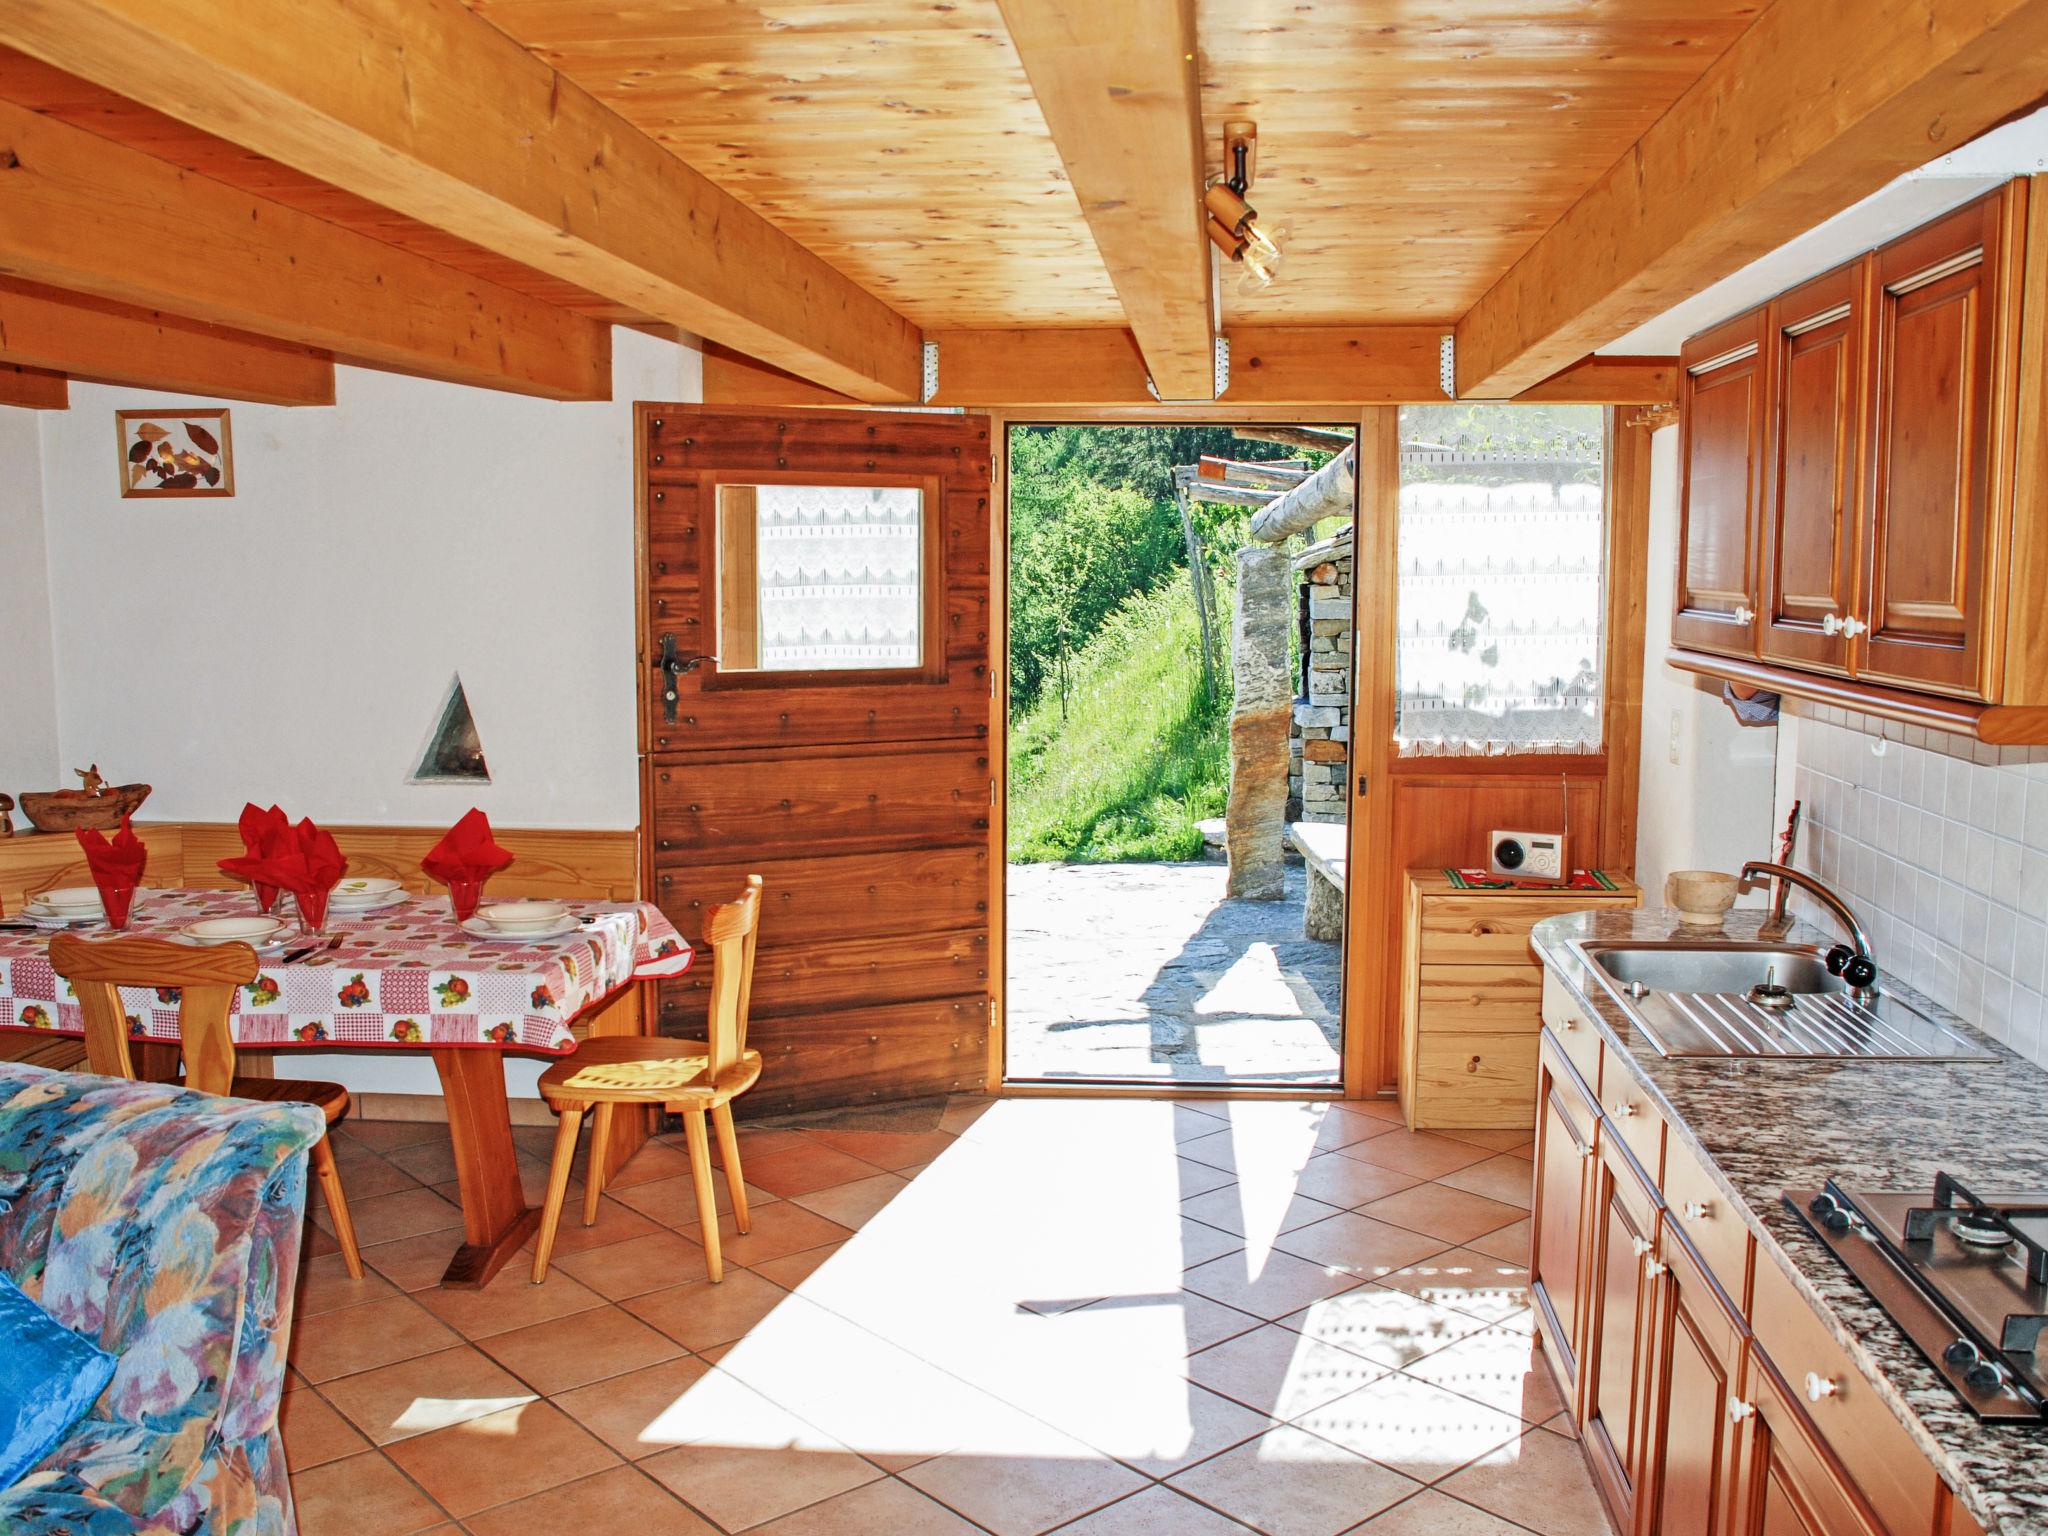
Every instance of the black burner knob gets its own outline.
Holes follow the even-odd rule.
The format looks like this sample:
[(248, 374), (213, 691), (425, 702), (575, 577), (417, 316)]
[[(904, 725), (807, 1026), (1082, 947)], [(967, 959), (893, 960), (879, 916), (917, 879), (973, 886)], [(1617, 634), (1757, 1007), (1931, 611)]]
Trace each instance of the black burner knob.
[(1996, 1391), (2003, 1383), (2004, 1377), (2000, 1367), (1989, 1361), (1981, 1360), (1964, 1374), (1964, 1383), (1972, 1389), (1983, 1392)]
[(1968, 1339), (1958, 1338), (1947, 1346), (1943, 1353), (1944, 1360), (1949, 1364), (1960, 1366), (1979, 1359), (1979, 1351)]

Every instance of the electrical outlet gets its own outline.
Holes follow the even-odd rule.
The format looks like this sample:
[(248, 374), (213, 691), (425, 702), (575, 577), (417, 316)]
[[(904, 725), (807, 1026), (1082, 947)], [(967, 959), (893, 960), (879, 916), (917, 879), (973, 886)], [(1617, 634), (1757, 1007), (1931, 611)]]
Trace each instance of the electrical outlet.
[(1674, 708), (1670, 713), (1668, 748), (1668, 759), (1670, 764), (1675, 766), (1680, 764), (1681, 756), (1682, 718), (1680, 710)]

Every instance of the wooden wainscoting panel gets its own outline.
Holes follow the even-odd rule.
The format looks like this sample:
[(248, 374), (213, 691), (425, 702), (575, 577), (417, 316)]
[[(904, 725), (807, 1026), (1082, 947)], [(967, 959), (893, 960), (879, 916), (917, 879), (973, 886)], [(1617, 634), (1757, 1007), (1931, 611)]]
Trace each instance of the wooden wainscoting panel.
[[(12, 836), (0, 839), (0, 912), (17, 913), (27, 895), (48, 889), (92, 884), (91, 876), (75, 833), (35, 832), (18, 828)], [(175, 886), (183, 879), (183, 828), (178, 823), (132, 823), (134, 832), (143, 840), (149, 855), (144, 877), (144, 885)], [(19, 824), (22, 814), (17, 810), (13, 815)]]
[[(794, 943), (758, 949), (750, 1003), (754, 1018), (788, 1015), (971, 993), (986, 986), (988, 970), (988, 936), (983, 929)], [(703, 1026), (712, 970), (709, 965), (663, 984), (660, 1032), (692, 1034)]]
[[(493, 838), (515, 857), (513, 863), (490, 880), (487, 890), (493, 898), (543, 897), (624, 901), (638, 899), (637, 832), (633, 830), (518, 829), (493, 827)], [(334, 824), (325, 828), (335, 837), (353, 876), (394, 879), (416, 893), (440, 889), (420, 868), (420, 861), (446, 831), (445, 827), (424, 828)], [(185, 885), (202, 888), (231, 888), (243, 883), (220, 870), (218, 861), (243, 855), (238, 829), (230, 823), (188, 823), (184, 825)]]

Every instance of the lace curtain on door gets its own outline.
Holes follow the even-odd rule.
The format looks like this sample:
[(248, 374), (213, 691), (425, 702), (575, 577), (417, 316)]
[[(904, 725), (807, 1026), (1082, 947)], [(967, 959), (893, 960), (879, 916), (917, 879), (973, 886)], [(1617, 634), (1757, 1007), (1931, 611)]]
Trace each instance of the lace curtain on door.
[(1397, 750), (1404, 755), (1594, 754), (1602, 750), (1605, 507), (1602, 414), (1599, 407), (1415, 407), (1404, 411), (1399, 533)]
[(815, 670), (920, 666), (922, 661), (921, 612), (921, 492), (909, 487), (763, 485), (757, 487), (757, 539), (760, 610), (760, 667), (765, 670)]

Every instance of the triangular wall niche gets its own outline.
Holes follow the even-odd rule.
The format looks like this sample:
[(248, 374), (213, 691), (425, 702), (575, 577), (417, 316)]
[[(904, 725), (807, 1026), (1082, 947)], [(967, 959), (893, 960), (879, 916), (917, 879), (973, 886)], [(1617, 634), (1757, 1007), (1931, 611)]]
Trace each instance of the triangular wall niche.
[(413, 782), (490, 781), (490, 776), (474, 720), (459, 673), (454, 678), (412, 776)]

